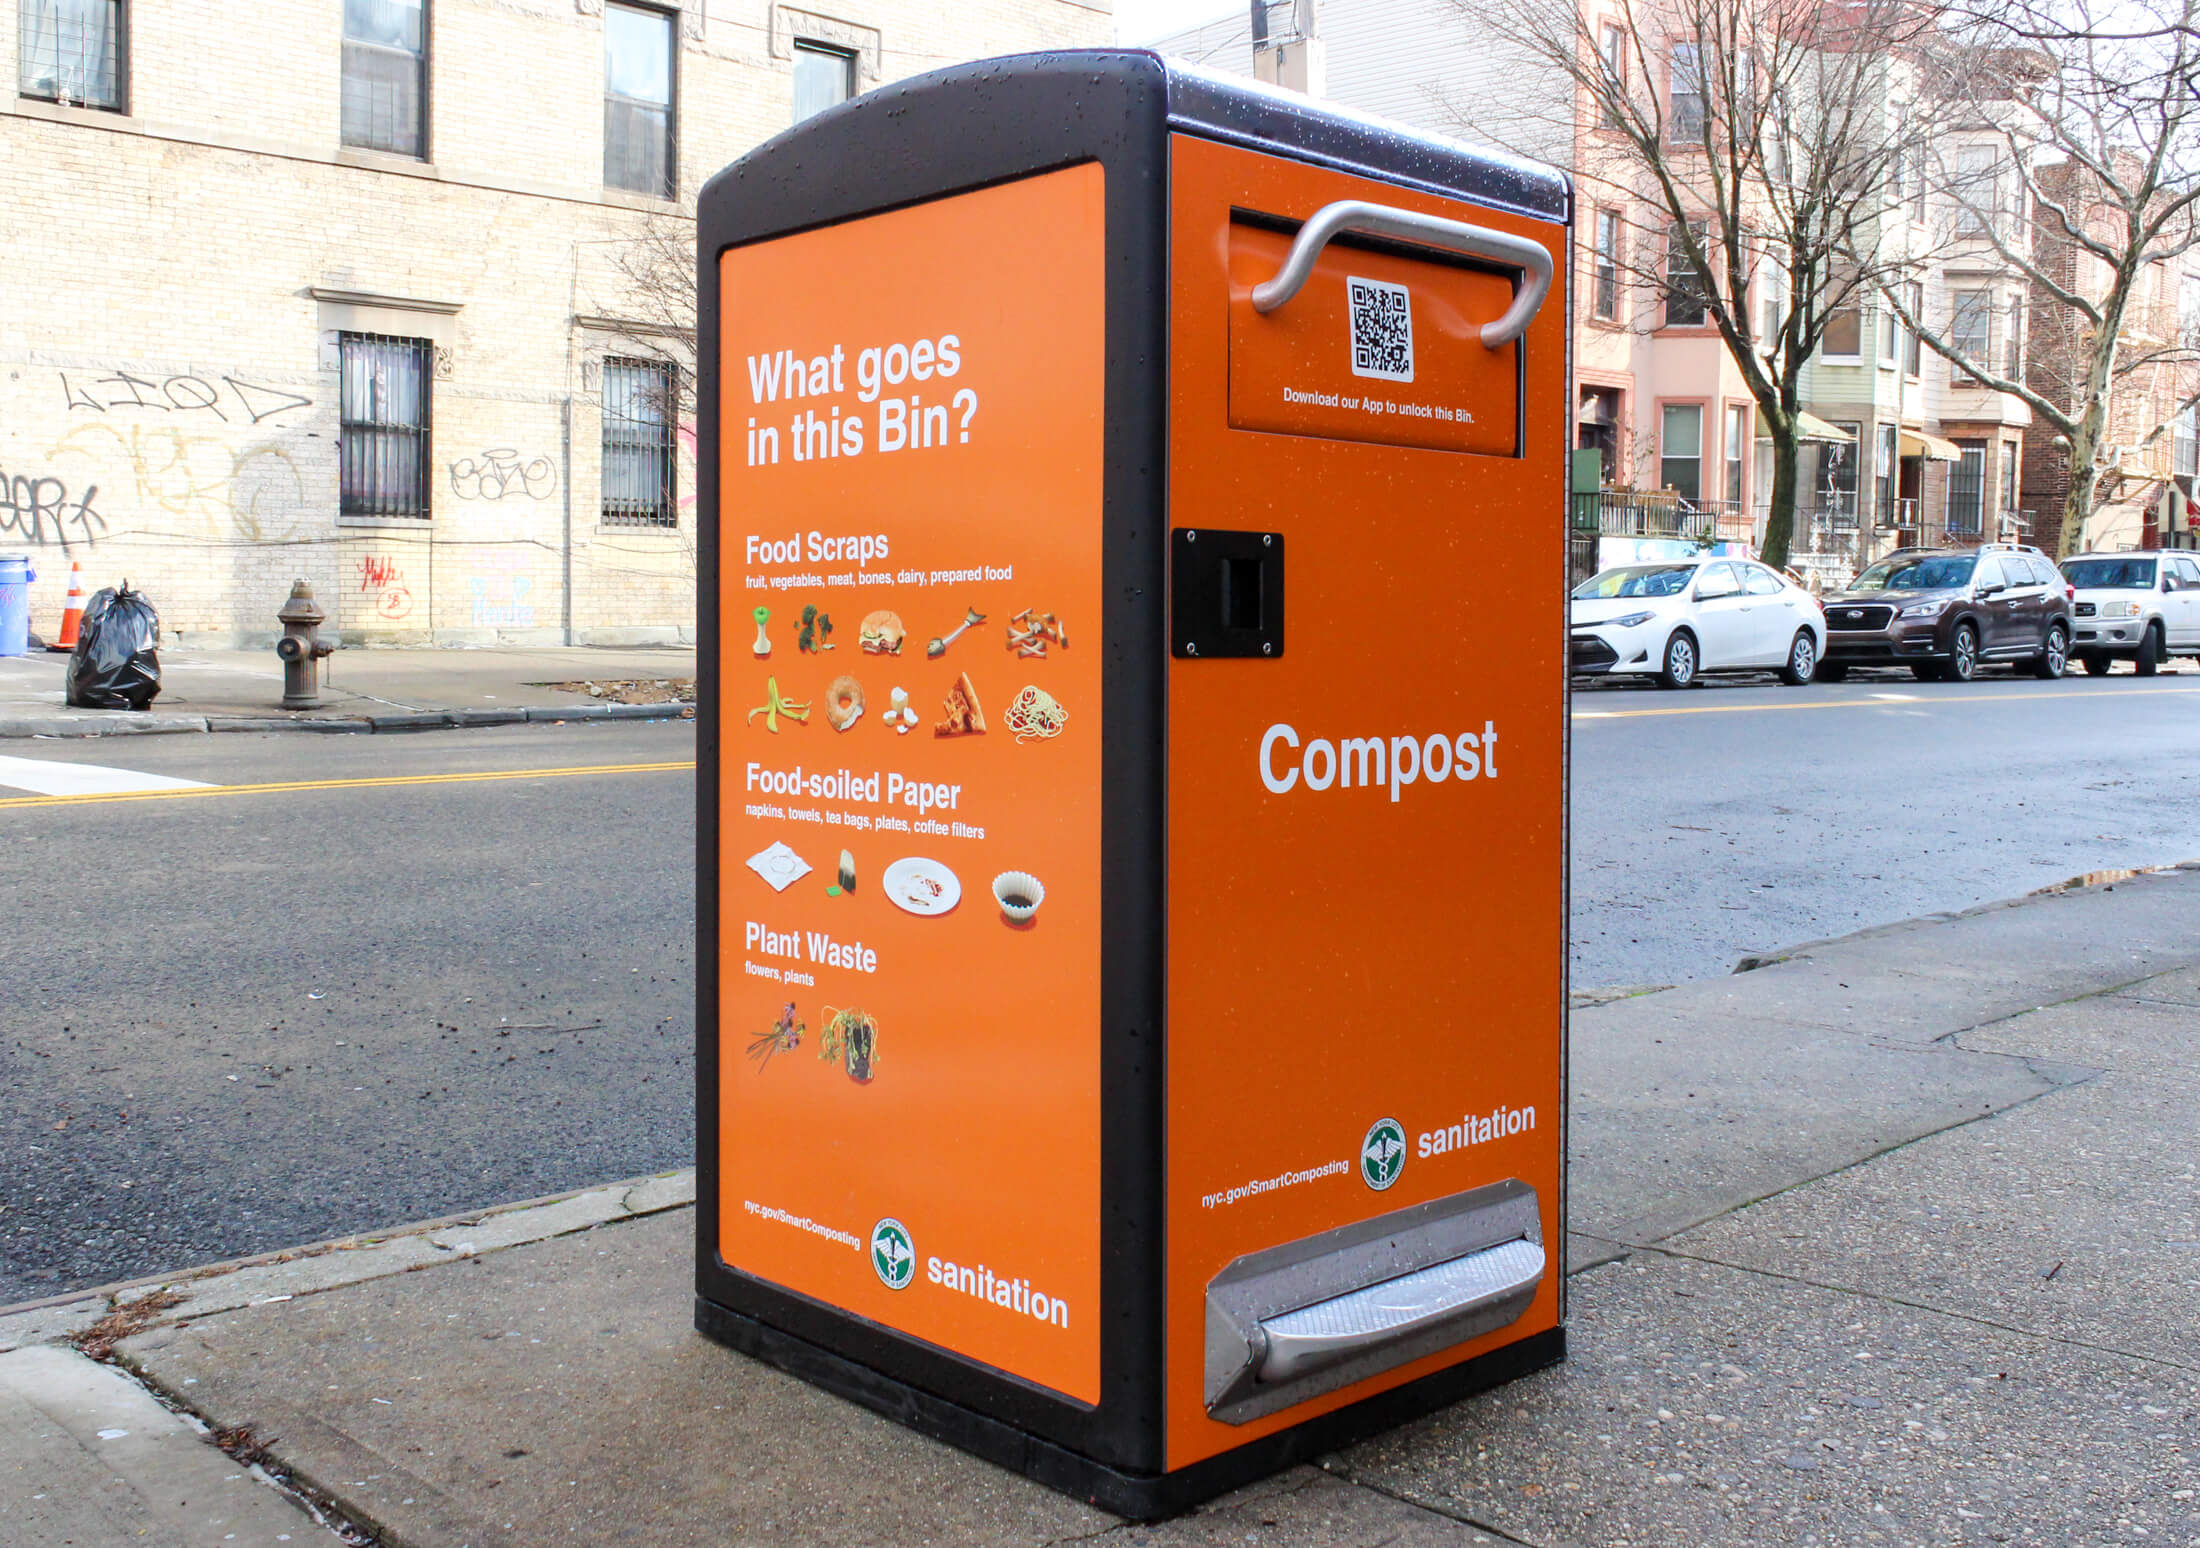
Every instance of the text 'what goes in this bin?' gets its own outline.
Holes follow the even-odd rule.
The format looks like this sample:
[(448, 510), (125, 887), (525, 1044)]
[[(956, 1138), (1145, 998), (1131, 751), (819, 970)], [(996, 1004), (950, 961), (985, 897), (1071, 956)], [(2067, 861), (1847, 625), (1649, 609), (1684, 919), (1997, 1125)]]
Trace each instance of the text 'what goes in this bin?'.
[(969, 385), (951, 385), (964, 366), (960, 335), (944, 332), (936, 337), (849, 349), (837, 340), (821, 353), (806, 354), (791, 348), (744, 358), (752, 408), (746, 427), (746, 463), (753, 467), (969, 445), (980, 409), (979, 393)]

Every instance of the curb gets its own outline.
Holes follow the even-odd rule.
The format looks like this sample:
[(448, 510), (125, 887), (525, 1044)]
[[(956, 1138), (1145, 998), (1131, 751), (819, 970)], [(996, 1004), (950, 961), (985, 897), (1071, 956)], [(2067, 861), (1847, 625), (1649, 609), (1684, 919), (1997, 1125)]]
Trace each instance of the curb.
[(1864, 928), (1837, 936), (1810, 940), (1737, 957), (1727, 976), (1737, 975), (1803, 958), (1820, 949), (1875, 939), (1925, 926), (2023, 907), (2100, 888), (2110, 890), (2121, 883), (2164, 873), (2200, 872), (2200, 858), (2082, 875), (2035, 889), (2021, 896), (1984, 902), (1959, 909), (1932, 912)]
[(174, 1302), (134, 1319), (134, 1330), (328, 1290), (694, 1204), (696, 1168), (688, 1167), (440, 1217), (161, 1274), (149, 1275), (0, 1308), (0, 1352), (70, 1337), (162, 1290), (174, 1292)]
[(657, 721), (693, 718), (697, 706), (678, 702), (661, 704), (595, 704), (390, 713), (364, 716), (256, 717), (106, 713), (0, 718), (0, 739), (42, 737), (81, 738), (116, 735), (230, 732), (390, 733), (528, 723), (612, 721)]
[(209, 730), (209, 720), (202, 716), (115, 713), (106, 715), (24, 717), (0, 719), (0, 737), (79, 737), (109, 735), (140, 735), (174, 733), (202, 733)]

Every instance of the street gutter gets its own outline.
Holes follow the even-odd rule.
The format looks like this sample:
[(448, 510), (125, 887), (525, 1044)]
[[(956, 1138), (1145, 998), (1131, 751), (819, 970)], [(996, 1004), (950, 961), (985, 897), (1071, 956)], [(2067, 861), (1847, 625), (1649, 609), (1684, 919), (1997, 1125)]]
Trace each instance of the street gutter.
[(227, 732), (292, 732), (357, 734), (407, 732), (515, 724), (620, 721), (657, 721), (694, 718), (695, 705), (670, 701), (662, 704), (603, 704), (451, 710), (338, 717), (274, 717), (258, 718), (118, 712), (0, 718), (0, 738), (81, 738), (105, 736)]

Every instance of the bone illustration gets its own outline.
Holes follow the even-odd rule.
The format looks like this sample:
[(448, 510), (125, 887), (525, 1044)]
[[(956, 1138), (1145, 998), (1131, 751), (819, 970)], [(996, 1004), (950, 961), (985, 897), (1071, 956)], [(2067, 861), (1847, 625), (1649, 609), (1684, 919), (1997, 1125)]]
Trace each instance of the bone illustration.
[(964, 622), (943, 638), (935, 638), (928, 642), (926, 652), (928, 658), (937, 658), (944, 655), (949, 645), (968, 628), (986, 622), (985, 616), (972, 608), (968, 608)]

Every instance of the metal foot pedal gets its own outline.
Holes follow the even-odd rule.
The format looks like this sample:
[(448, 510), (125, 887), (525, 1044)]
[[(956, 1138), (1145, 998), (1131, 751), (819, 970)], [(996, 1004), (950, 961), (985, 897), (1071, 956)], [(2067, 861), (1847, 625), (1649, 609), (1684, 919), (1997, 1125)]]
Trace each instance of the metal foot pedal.
[(1242, 1423), (1510, 1324), (1529, 1309), (1547, 1266), (1534, 1190), (1518, 1180), (1509, 1180), (1239, 1258), (1208, 1285), (1206, 1328), (1206, 1397), (1209, 1413), (1225, 1423)]

